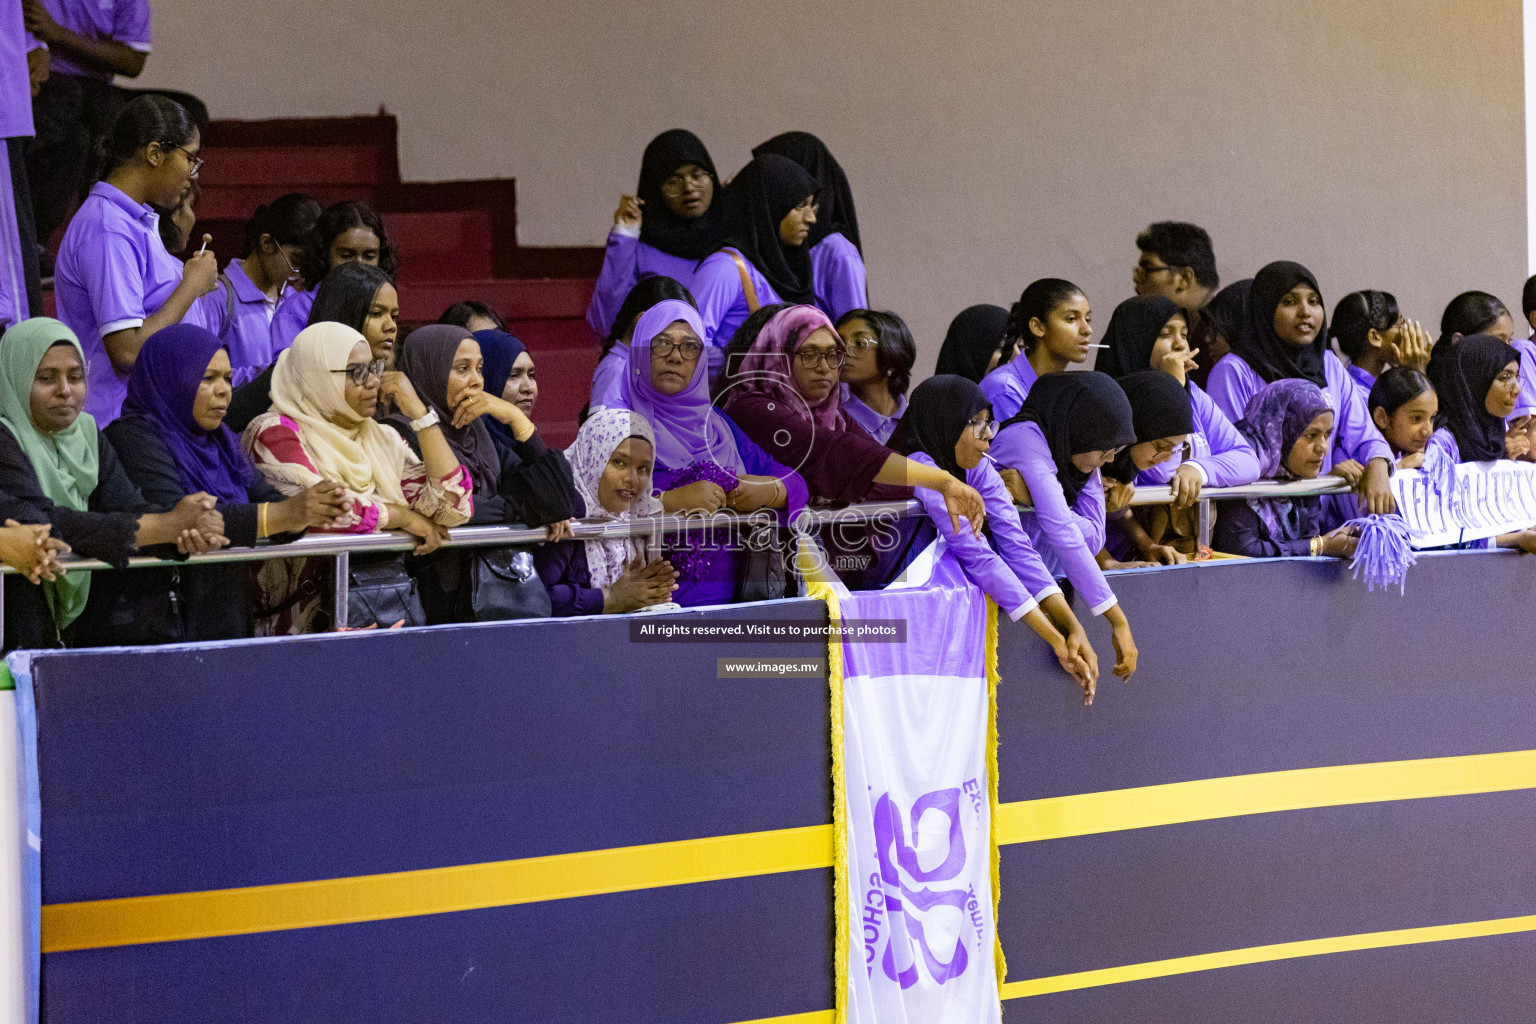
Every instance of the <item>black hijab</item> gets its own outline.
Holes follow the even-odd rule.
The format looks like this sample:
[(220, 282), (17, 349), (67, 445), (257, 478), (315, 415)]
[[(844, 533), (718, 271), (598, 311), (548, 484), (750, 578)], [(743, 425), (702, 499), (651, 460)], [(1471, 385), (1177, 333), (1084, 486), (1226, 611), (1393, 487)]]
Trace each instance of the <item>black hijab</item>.
[(911, 392), (908, 407), (898, 428), (902, 449), (906, 455), (924, 451), (939, 467), (964, 483), (967, 473), (956, 462), (955, 448), (968, 422), (983, 410), (990, 408), (990, 403), (973, 380), (950, 374), (939, 374), (926, 379)]
[(979, 384), (987, 372), (989, 362), (1005, 335), (1009, 314), (1005, 308), (991, 304), (978, 304), (965, 309), (952, 320), (937, 359), (936, 373), (959, 375)]
[(1322, 297), (1315, 278), (1307, 268), (1295, 262), (1280, 261), (1266, 265), (1253, 279), (1245, 316), (1235, 336), (1226, 336), (1232, 351), (1243, 359), (1267, 383), (1286, 378), (1306, 379), (1325, 389), (1324, 355), (1327, 344), (1326, 312), (1321, 313), (1317, 333), (1312, 343), (1304, 347), (1293, 346), (1280, 339), (1274, 328), (1274, 314), (1285, 294), (1300, 284), (1307, 284)]
[[(691, 260), (701, 260), (718, 248), (720, 219), (716, 216), (721, 197), (721, 188), (712, 159), (703, 143), (691, 131), (672, 129), (659, 135), (648, 144), (643, 156), (637, 195), (643, 204), (640, 241), (670, 255)], [(661, 186), (675, 172), (685, 165), (698, 165), (708, 172), (714, 184), (714, 198), (704, 214), (692, 220), (679, 217), (667, 206)]]
[(1094, 367), (1118, 378), (1149, 369), (1151, 356), (1160, 332), (1175, 314), (1182, 314), (1183, 310), (1172, 300), (1160, 295), (1134, 297), (1123, 302), (1115, 309), (1104, 337), (1103, 365)]
[[(423, 402), (438, 414), (441, 430), (458, 460), (471, 474), (475, 492), (496, 494), (502, 462), (482, 416), (461, 429), (453, 426), (453, 410), (448, 406), (447, 391), (449, 377), (457, 350), (464, 340), (475, 340), (474, 335), (463, 327), (439, 324), (422, 327), (410, 333), (397, 361), (397, 366), (411, 382)], [(391, 419), (409, 426), (409, 418), (397, 412)]]
[(815, 135), (801, 131), (789, 131), (770, 139), (753, 149), (753, 157), (776, 154), (792, 160), (810, 174), (817, 184), (820, 203), (817, 219), (805, 244), (810, 247), (823, 240), (827, 235), (835, 232), (843, 234), (862, 254), (862, 246), (851, 189), (843, 169), (822, 141)]
[[(1136, 444), (1193, 433), (1194, 428), (1191, 401), (1187, 389), (1172, 375), (1162, 370), (1145, 369), (1120, 377), (1117, 381), (1130, 404)], [(1105, 474), (1126, 483), (1133, 481), (1139, 471), (1135, 466), (1129, 446), (1104, 470)]]
[(782, 300), (794, 304), (810, 304), (814, 301), (812, 268), (807, 243), (792, 247), (782, 244), (779, 234), (779, 223), (798, 205), (817, 194), (817, 185), (808, 173), (792, 160), (772, 153), (752, 159), (732, 181), (726, 191), (726, 226), (722, 234), (721, 245), (735, 248), (764, 276)]
[(1220, 334), (1229, 347), (1242, 330), (1247, 317), (1247, 304), (1254, 283), (1252, 278), (1235, 281), (1219, 291), (1201, 311), (1201, 321)]
[(1078, 470), (1071, 460), (1073, 455), (1122, 447), (1136, 442), (1132, 408), (1124, 392), (1113, 378), (1099, 371), (1069, 371), (1042, 375), (1032, 387), (1019, 412), (1002, 425), (1006, 427), (1019, 422), (1035, 422), (1047, 440), (1067, 504), (1073, 505), (1091, 475)]
[(1488, 412), (1485, 405), (1488, 392), (1500, 372), (1511, 362), (1519, 363), (1519, 351), (1492, 335), (1479, 334), (1462, 338), (1444, 361), (1438, 390), (1441, 402), (1441, 419), (1455, 438), (1463, 461), (1488, 461), (1500, 458), (1504, 455), (1506, 430), (1504, 421)]

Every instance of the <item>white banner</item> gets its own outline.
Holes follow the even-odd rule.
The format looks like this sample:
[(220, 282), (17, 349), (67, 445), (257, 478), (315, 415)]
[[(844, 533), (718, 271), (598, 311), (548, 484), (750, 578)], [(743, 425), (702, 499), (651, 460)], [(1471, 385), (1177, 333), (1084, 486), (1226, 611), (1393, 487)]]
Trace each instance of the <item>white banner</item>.
[(849, 594), (840, 588), (833, 606), (840, 619), (906, 619), (906, 643), (841, 643), (843, 823), (847, 856), (838, 873), (844, 942), (839, 942), (846, 984), (838, 999), (850, 1024), (998, 1024), (1000, 1017), (992, 878), (994, 781), (989, 766), (992, 699), (987, 680), (987, 598), (948, 557), (940, 557), (926, 586)]
[(1429, 548), (1472, 541), (1522, 530), (1536, 523), (1536, 465), (1503, 460), (1492, 462), (1455, 464), (1453, 477), (1443, 483), (1421, 470), (1398, 470), (1393, 477), (1394, 496), (1410, 533), (1414, 548)]

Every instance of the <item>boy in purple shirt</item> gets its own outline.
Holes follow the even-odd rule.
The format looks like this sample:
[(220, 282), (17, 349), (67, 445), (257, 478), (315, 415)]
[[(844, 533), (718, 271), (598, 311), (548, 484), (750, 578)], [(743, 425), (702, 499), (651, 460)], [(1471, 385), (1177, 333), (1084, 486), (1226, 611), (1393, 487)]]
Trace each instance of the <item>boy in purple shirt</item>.
[(93, 168), (89, 166), (95, 142), (106, 133), (123, 101), (112, 85), (115, 74), (134, 79), (141, 73), (151, 47), (151, 20), (148, 0), (22, 0), (27, 30), (50, 51), (50, 72), (32, 104), (38, 135), (27, 157), (37, 235), (46, 240), (62, 224)]
[(201, 250), (183, 265), (165, 250), (158, 229), (158, 218), (149, 205), (175, 206), (200, 166), (198, 130), (182, 107), (163, 96), (143, 95), (125, 106), (107, 139), (107, 174), (93, 186), (67, 229), (59, 253), (55, 288), (59, 319), (75, 331), (86, 357), (88, 389), (85, 408), (102, 427), (117, 418), (140, 346), (153, 332), (186, 319), (205, 327), (198, 315), (187, 316), (197, 298), (213, 289), (218, 276), (214, 252)]

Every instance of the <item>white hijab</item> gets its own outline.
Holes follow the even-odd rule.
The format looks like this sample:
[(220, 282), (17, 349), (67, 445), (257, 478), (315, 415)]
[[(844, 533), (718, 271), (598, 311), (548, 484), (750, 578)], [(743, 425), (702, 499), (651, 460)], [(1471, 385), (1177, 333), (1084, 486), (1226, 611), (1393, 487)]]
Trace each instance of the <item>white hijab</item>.
[[(613, 521), (628, 521), (632, 515), (641, 517), (659, 514), (663, 509), (661, 501), (649, 490), (635, 502), (633, 510), (615, 514), (606, 509), (598, 500), (598, 490), (603, 472), (616, 448), (629, 437), (642, 438), (655, 449), (654, 431), (646, 418), (627, 409), (609, 407), (596, 410), (582, 426), (573, 444), (564, 452), (572, 469), (575, 487), (585, 504), (585, 518)], [(645, 538), (638, 537), (625, 540), (586, 540), (586, 554), (593, 587), (608, 586), (620, 577), (628, 564), (637, 558), (648, 558)]]

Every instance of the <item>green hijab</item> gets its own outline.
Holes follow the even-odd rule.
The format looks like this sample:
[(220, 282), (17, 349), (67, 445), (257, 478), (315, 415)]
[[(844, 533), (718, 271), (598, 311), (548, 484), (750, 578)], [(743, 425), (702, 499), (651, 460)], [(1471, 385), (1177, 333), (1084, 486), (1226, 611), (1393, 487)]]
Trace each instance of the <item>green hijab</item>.
[[(84, 367), (85, 360), (79, 341), (70, 328), (54, 318), (31, 318), (6, 331), (0, 345), (0, 422), (15, 436), (31, 463), (45, 495), (55, 504), (84, 512), (98, 481), (98, 442), (95, 418), (82, 412), (71, 426), (55, 434), (44, 434), (33, 425), (30, 406), (32, 386), (37, 368), (48, 349), (60, 341), (72, 344)], [(74, 621), (85, 608), (90, 588), (90, 573), (73, 572), (55, 581), (42, 584), (55, 623), (61, 630)]]

